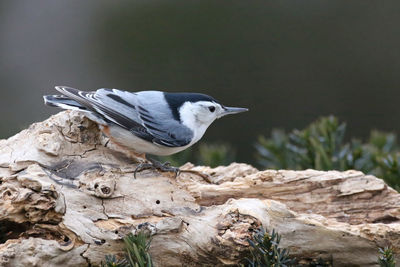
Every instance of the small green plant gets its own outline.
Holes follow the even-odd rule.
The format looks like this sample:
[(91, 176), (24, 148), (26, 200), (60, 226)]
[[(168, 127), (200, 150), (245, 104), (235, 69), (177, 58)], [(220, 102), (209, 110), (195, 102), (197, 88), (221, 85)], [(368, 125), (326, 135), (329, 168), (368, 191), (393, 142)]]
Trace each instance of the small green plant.
[(328, 117), (323, 117), (312, 123), (303, 130), (294, 130), (288, 134), (281, 130), (273, 130), (270, 139), (260, 136), (256, 145), (258, 162), (263, 168), (284, 169), (306, 169), (310, 168), (320, 170), (343, 170), (354, 169), (383, 178), (388, 184), (396, 189), (400, 189), (400, 150), (397, 144), (396, 135), (377, 131), (372, 131), (368, 142), (364, 143), (357, 139), (352, 139), (346, 143), (344, 138), (347, 124), (339, 122), (337, 118), (330, 116)]
[(125, 259), (119, 260), (117, 259), (115, 255), (106, 255), (105, 258), (105, 263), (102, 262), (101, 266), (104, 267), (128, 267), (130, 266)]
[(396, 262), (395, 259), (394, 254), (391, 248), (388, 247), (384, 248), (385, 249), (379, 248), (379, 251), (380, 255), (378, 261), (378, 262), (381, 267), (395, 267)]
[(125, 250), (126, 250), (124, 259), (118, 260), (115, 255), (106, 255), (105, 259), (105, 263), (102, 262), (102, 267), (152, 267), (153, 265), (150, 254), (148, 252), (151, 240), (150, 241), (149, 235), (143, 232), (139, 232), (137, 235), (129, 234), (124, 238)]
[(247, 267), (285, 267), (294, 266), (295, 260), (289, 257), (289, 251), (285, 249), (279, 248), (279, 244), (281, 239), (280, 235), (273, 230), (271, 234), (267, 233), (263, 228), (259, 228), (255, 233), (252, 240), (248, 240), (251, 247), (250, 251), (251, 253), (251, 259), (247, 259), (248, 262)]

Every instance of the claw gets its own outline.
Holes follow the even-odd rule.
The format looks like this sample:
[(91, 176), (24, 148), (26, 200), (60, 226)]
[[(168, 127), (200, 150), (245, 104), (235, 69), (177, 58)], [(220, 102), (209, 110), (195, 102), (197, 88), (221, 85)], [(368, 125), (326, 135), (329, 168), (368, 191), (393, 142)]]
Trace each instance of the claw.
[(135, 180), (137, 178), (136, 176), (137, 172), (140, 172), (144, 170), (154, 168), (154, 166), (152, 164), (148, 163), (139, 163), (134, 172), (134, 176)]

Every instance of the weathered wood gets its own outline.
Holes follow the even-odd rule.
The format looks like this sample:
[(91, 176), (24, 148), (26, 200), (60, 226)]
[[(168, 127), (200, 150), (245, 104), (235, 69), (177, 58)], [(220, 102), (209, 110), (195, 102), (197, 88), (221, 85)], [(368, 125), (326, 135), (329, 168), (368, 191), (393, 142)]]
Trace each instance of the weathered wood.
[(122, 238), (125, 234), (143, 229), (150, 231), (153, 235), (150, 252), (157, 266), (185, 266), (237, 264), (248, 252), (247, 240), (258, 227), (263, 226), (269, 230), (276, 229), (282, 236), (281, 245), (289, 248), (294, 257), (306, 261), (315, 258), (333, 259), (334, 266), (377, 266), (378, 247), (389, 245), (400, 255), (400, 195), (384, 184), (382, 180), (356, 171), (338, 172), (334, 171), (326, 172), (312, 170), (300, 171), (260, 171), (246, 164), (235, 164), (214, 169), (186, 164), (183, 169), (201, 171), (210, 175), (208, 180), (191, 173), (182, 173), (175, 179), (173, 174), (143, 171), (134, 180), (133, 173), (136, 165), (122, 153), (115, 152), (98, 130), (96, 125), (77, 112), (64, 111), (43, 122), (35, 124), (11, 138), (0, 141), (0, 227), (4, 236), (0, 238), (0, 266), (76, 266), (99, 265), (106, 254), (123, 254)]
[[(365, 175), (361, 172), (352, 170), (343, 172), (333, 171), (326, 172), (313, 170), (297, 171), (281, 170), (277, 171), (273, 170), (258, 171), (250, 166), (237, 164), (224, 168), (219, 167), (213, 170), (208, 167), (196, 166), (187, 163), (183, 168), (213, 174), (211, 184), (202, 183), (184, 175), (179, 176), (180, 183), (196, 198), (196, 202), (203, 206), (218, 205), (231, 198), (251, 198), (272, 199), (285, 203), (291, 210), (301, 213), (311, 213), (351, 224), (370, 223), (387, 223), (400, 221), (400, 194), (375, 177), (369, 175)], [(234, 173), (230, 174), (229, 169), (234, 169)], [(219, 183), (221, 178), (225, 179), (223, 183)], [(226, 168), (227, 173), (223, 174)]]

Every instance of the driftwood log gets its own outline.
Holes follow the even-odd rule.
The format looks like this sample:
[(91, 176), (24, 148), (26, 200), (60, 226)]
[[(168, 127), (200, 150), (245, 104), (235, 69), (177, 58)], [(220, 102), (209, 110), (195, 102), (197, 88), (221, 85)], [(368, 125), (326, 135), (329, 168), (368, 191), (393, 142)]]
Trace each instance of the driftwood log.
[(186, 164), (183, 169), (200, 171), (209, 174), (209, 179), (204, 179), (196, 174), (184, 173), (175, 178), (173, 174), (143, 171), (134, 179), (133, 172), (136, 165), (122, 153), (115, 151), (98, 129), (96, 125), (77, 112), (64, 111), (40, 123), (36, 123), (13, 137), (0, 141), (0, 237), (0, 266), (98, 266), (107, 254), (123, 255), (122, 238), (128, 233), (146, 229), (153, 234), (150, 252), (156, 266), (199, 266), (235, 265), (248, 254), (247, 238), (251, 237), (254, 230), (261, 226), (269, 230), (276, 229), (282, 236), (281, 245), (290, 249), (291, 254), (305, 263), (312, 259), (321, 258), (333, 261), (333, 266), (377, 266), (378, 247), (392, 246), (395, 253), (400, 256), (400, 194), (386, 185), (382, 180), (356, 171), (339, 172), (274, 170), (259, 171), (251, 166), (237, 163), (214, 169)]

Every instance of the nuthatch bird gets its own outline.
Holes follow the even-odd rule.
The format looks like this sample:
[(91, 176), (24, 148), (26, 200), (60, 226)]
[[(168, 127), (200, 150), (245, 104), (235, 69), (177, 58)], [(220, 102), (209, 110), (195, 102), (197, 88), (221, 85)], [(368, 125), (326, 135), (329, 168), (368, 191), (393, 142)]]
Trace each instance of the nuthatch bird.
[[(149, 154), (161, 156), (170, 155), (181, 151), (191, 146), (200, 140), (209, 126), (217, 119), (230, 114), (234, 114), (247, 111), (249, 109), (234, 107), (226, 107), (210, 96), (198, 93), (172, 93), (157, 91), (147, 91), (131, 92), (114, 89), (103, 89), (87, 92), (64, 86), (56, 86), (55, 89), (62, 95), (45, 95), (44, 100), (46, 105), (81, 111), (90, 119), (99, 124), (101, 130), (117, 145), (140, 154)], [(178, 171), (179, 169), (162, 164), (150, 159), (154, 168), (164, 171)], [(148, 168), (150, 164), (140, 166), (141, 169)]]

